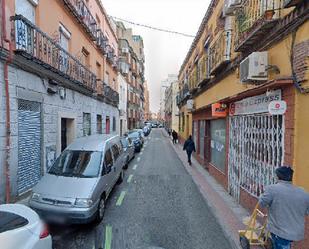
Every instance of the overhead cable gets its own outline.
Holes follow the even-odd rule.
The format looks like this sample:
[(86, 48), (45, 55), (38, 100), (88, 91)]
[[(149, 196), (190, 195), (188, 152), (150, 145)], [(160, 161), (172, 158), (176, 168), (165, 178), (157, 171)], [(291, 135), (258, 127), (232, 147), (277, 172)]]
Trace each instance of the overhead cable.
[(187, 34), (181, 32), (173, 31), (156, 27), (151, 26), (144, 24), (142, 24), (131, 21), (121, 18), (120, 18), (113, 16), (109, 16), (112, 18), (116, 20), (117, 20), (131, 24), (136, 26), (140, 26), (146, 28), (158, 31), (172, 34), (179, 35), (187, 37), (193, 38), (196, 36)]

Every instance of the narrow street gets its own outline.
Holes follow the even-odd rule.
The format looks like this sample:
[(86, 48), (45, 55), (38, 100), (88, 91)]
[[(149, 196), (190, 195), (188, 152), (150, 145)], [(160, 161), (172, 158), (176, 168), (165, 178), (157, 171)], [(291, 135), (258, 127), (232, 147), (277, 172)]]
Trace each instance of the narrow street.
[(116, 186), (108, 201), (104, 221), (98, 225), (63, 227), (52, 227), (54, 249), (86, 248), (123, 249), (144, 249), (148, 248), (175, 249), (232, 249), (222, 231), (210, 209), (174, 151), (170, 142), (164, 135), (162, 129), (153, 129), (152, 133), (146, 138), (143, 151), (139, 153), (131, 163), (126, 173), (124, 182), (120, 185)]

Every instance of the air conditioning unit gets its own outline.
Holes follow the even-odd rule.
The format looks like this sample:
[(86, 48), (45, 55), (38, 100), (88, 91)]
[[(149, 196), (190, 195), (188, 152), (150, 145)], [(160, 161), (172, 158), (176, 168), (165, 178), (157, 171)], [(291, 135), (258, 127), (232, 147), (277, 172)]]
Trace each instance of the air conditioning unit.
[(305, 0), (285, 0), (284, 3), (284, 7), (287, 8), (298, 5), (299, 4), (303, 2), (305, 2)]
[(186, 106), (188, 111), (189, 111), (189, 112), (194, 110), (194, 100), (192, 99), (188, 99), (190, 100), (187, 100)]
[(125, 47), (124, 48), (123, 47), (121, 51), (123, 52), (121, 53), (129, 53), (129, 48)]
[(225, 0), (224, 9), (223, 7), (223, 12), (224, 16), (231, 15), (233, 15), (235, 9), (241, 7), (241, 0)]
[(240, 63), (240, 77), (241, 83), (254, 82), (258, 82), (267, 81), (268, 77), (267, 66), (268, 68), (268, 55), (267, 51), (263, 52), (254, 52), (252, 53), (245, 59)]

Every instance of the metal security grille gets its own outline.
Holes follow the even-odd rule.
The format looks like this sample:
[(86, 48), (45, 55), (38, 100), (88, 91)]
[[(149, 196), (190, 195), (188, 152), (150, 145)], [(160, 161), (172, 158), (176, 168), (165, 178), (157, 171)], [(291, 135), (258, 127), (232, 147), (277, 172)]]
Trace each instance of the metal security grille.
[(41, 116), (40, 103), (23, 100), (18, 100), (18, 173), (17, 177), (18, 193), (21, 194), (28, 190), (36, 184), (39, 180), (41, 176)]
[(283, 116), (257, 115), (248, 115), (244, 116), (230, 117), (229, 161), (228, 179), (229, 183), (229, 193), (238, 200), (240, 195), (240, 187), (254, 196), (259, 196), (264, 190), (267, 185), (274, 183), (275, 179), (275, 168), (281, 165), (283, 161), (284, 139)]
[(91, 134), (91, 114), (89, 113), (83, 113), (83, 136), (90, 136)]

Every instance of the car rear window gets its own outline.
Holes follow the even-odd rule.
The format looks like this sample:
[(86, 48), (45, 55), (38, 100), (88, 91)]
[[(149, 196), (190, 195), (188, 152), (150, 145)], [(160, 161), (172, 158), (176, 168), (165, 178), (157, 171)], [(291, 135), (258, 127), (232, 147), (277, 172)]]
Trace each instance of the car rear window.
[(23, 217), (13, 213), (8, 212), (0, 211), (0, 233), (19, 228), (27, 225), (28, 224), (28, 220)]

